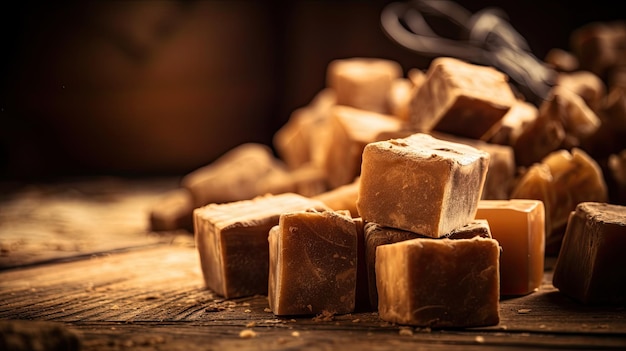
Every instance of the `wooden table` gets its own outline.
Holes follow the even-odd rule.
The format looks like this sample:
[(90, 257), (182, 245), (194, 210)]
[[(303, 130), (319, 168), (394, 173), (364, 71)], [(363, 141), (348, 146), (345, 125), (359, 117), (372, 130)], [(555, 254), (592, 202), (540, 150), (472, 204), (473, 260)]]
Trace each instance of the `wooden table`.
[(266, 295), (225, 301), (204, 287), (192, 233), (183, 231), (154, 233), (149, 230), (147, 209), (162, 193), (178, 186), (177, 179), (138, 180), (100, 178), (51, 184), (29, 184), (5, 189), (0, 198), (0, 340), (17, 335), (26, 336), (24, 344), (34, 341), (49, 345), (48, 349), (115, 350), (322, 350), (331, 349), (354, 350), (423, 349), (446, 350), (479, 350), (495, 348), (506, 350), (603, 349), (626, 349), (626, 309), (622, 306), (592, 307), (582, 305), (562, 295), (551, 285), (551, 269), (555, 258), (549, 257), (543, 284), (540, 290), (527, 296), (501, 299), (501, 323), (493, 327), (446, 330), (405, 327), (384, 322), (373, 311), (362, 311), (346, 315), (291, 318), (278, 318), (269, 311)]

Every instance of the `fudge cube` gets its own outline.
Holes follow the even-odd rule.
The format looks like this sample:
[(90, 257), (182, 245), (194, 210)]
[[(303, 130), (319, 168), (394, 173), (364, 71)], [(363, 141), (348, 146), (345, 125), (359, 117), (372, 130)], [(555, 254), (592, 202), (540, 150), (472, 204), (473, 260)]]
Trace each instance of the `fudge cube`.
[(579, 202), (606, 202), (608, 198), (608, 189), (600, 165), (584, 151), (578, 148), (574, 148), (570, 151), (562, 149), (551, 153), (528, 169), (518, 180), (511, 193), (511, 198), (540, 200), (544, 202), (546, 214), (546, 253), (558, 252), (569, 216), (570, 212), (574, 210)]
[(486, 142), (479, 140), (460, 137), (444, 133), (433, 132), (431, 135), (439, 139), (470, 145), (475, 148), (486, 152), (490, 154), (489, 165), (482, 193), (481, 198), (492, 200), (509, 198), (512, 185), (516, 172), (515, 155), (512, 147), (507, 145), (503, 145)]
[[(417, 238), (429, 238), (420, 234), (394, 228), (381, 226), (376, 223), (365, 223), (364, 232), (365, 258), (365, 267), (367, 271), (367, 276), (369, 292), (369, 301), (371, 306), (375, 309), (378, 303), (378, 296), (376, 284), (375, 261), (376, 263), (376, 248), (381, 245), (390, 244)], [(468, 239), (477, 236), (491, 238), (491, 234), (488, 222), (485, 220), (475, 220), (467, 224), (454, 230), (446, 235), (445, 238), (452, 239)]]
[(192, 197), (193, 209), (213, 203), (225, 203), (234, 201), (247, 200), (259, 195), (263, 195), (267, 193), (278, 194), (284, 192), (293, 192), (295, 187), (293, 183), (289, 182), (274, 181), (274, 178), (288, 180), (288, 171), (286, 165), (279, 159), (275, 157), (271, 148), (264, 144), (251, 142), (238, 145), (230, 150), (213, 162), (189, 173), (182, 178), (181, 186), (189, 191)]
[(377, 58), (353, 57), (352, 58), (338, 59), (334, 60), (328, 65), (327, 74), (327, 86), (331, 88), (336, 92), (338, 105), (350, 106), (359, 109), (386, 114), (390, 113), (390, 109), (388, 100), (388, 96), (392, 86), (392, 82), (396, 79), (402, 77), (403, 71), (401, 65), (395, 61)]
[(436, 238), (468, 223), (473, 220), (485, 181), (490, 157), (488, 153), (467, 145), (437, 139), (427, 134), (417, 133), (404, 138), (370, 143), (364, 148), (357, 207), (359, 214), (365, 221), (409, 231)]
[(331, 110), (330, 123), (329, 127), (332, 143), (332, 147), (328, 149), (325, 161), (325, 169), (327, 173), (329, 188), (335, 188), (353, 182), (360, 172), (362, 152), (366, 144), (379, 140), (378, 135), (382, 132), (396, 131), (403, 128), (403, 122), (393, 116), (368, 111), (345, 106), (333, 106)]
[(228, 298), (241, 297), (267, 293), (269, 270), (269, 256), (268, 233), (271, 227), (278, 224), (282, 212), (304, 210), (312, 208), (322, 210), (329, 209), (323, 203), (294, 193), (284, 193), (277, 195), (264, 195), (250, 199), (221, 204), (212, 204), (194, 209), (194, 226), (196, 246), (198, 250), (205, 286), (219, 295)]
[(336, 314), (350, 313), (354, 311), (357, 274), (357, 226), (349, 214), (332, 211), (295, 211), (281, 214), (278, 225), (272, 227), (269, 233), (269, 245), (270, 267), (268, 297), (270, 307), (275, 315), (303, 315), (327, 313)]
[(415, 130), (422, 132), (438, 131), (476, 139), (481, 139), (508, 111), (516, 101), (515, 96), (508, 83), (508, 77), (503, 73), (492, 67), (471, 64), (455, 58), (447, 57), (438, 57), (433, 60), (428, 70), (426, 79), (421, 87), (417, 92), (411, 103), (410, 121)]
[(484, 219), (488, 221), (493, 238), (497, 240), (502, 248), (500, 267), (501, 276), (500, 281), (500, 291), (502, 295), (524, 295), (539, 289), (542, 283), (544, 271), (545, 241), (545, 209), (542, 201), (526, 199), (513, 199), (509, 200), (480, 200), (476, 215), (476, 219)]
[(497, 240), (488, 238), (475, 237), (471, 239), (444, 239), (420, 238), (379, 246), (376, 255), (376, 279), (379, 298), (378, 303), (379, 317), (386, 321), (406, 325), (437, 328), (486, 326), (499, 324), (499, 260), (500, 250)]
[(623, 304), (626, 300), (626, 257), (623, 252), (626, 247), (626, 206), (596, 202), (581, 202), (570, 215), (566, 231), (554, 269), (553, 278), (553, 284), (560, 292), (586, 304)]

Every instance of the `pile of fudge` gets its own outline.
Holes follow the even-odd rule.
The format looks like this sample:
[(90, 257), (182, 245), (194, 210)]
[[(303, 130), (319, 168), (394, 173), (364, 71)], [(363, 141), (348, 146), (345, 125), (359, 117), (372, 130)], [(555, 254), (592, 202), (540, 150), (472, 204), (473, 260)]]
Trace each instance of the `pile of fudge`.
[(357, 311), (376, 311), (382, 320), (405, 325), (436, 328), (498, 325), (500, 297), (531, 294), (541, 288), (546, 254), (557, 256), (552, 283), (564, 294), (584, 304), (614, 304), (626, 302), (626, 257), (620, 254), (626, 247), (626, 23), (590, 23), (571, 34), (571, 51), (553, 49), (544, 59), (559, 75), (548, 99), (534, 106), (516, 90), (504, 72), (451, 57), (436, 57), (425, 69), (413, 68), (405, 73), (399, 63), (388, 59), (357, 57), (333, 60), (327, 67), (326, 85), (307, 105), (296, 110), (274, 136), (272, 146), (248, 142), (233, 148), (215, 161), (184, 176), (180, 188), (166, 194), (150, 211), (151, 226), (154, 231), (184, 229), (193, 231), (206, 287), (226, 299), (266, 294), (271, 311), (278, 316), (345, 314)]

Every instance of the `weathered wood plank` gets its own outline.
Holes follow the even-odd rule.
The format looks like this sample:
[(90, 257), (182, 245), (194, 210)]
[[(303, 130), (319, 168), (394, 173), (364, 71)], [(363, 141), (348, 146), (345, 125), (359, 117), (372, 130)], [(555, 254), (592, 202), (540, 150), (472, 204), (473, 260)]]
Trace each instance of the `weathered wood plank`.
[[(221, 298), (204, 288), (196, 251), (189, 237), (175, 245), (166, 245), (94, 258), (89, 260), (11, 270), (0, 273), (0, 319), (38, 320), (60, 322), (80, 332), (87, 349), (99, 349), (105, 341), (112, 351), (125, 344), (140, 345), (163, 339), (158, 349), (177, 349), (182, 345), (198, 349), (210, 341), (212, 347), (247, 349), (289, 349), (296, 348), (323, 349), (341, 346), (348, 350), (357, 348), (382, 349), (392, 345), (402, 348), (423, 344), (436, 349), (453, 346), (466, 349), (483, 345), (496, 345), (505, 348), (529, 347), (535, 349), (567, 348), (610, 349), (626, 348), (626, 309), (615, 307), (595, 307), (583, 306), (563, 296), (548, 283), (549, 273), (543, 287), (537, 292), (526, 296), (501, 300), (501, 323), (494, 327), (459, 330), (433, 330), (403, 327), (384, 322), (374, 312), (361, 312), (324, 319), (307, 316), (292, 318), (277, 318), (269, 311), (266, 296), (256, 296), (229, 301)], [(241, 338), (238, 334), (245, 329), (252, 329), (257, 335), (252, 341)]]
[[(233, 350), (277, 350), (310, 349), (376, 350), (425, 348), (437, 350), (480, 350), (490, 346), (505, 350), (534, 349), (626, 349), (626, 308), (619, 306), (594, 307), (582, 305), (560, 294), (551, 284), (551, 267), (555, 258), (548, 259), (548, 267), (541, 290), (529, 295), (501, 300), (501, 323), (493, 327), (452, 330), (435, 330), (404, 327), (383, 322), (375, 312), (365, 311), (326, 318), (318, 316), (302, 316), (294, 318), (278, 318), (269, 311), (266, 296), (256, 296), (228, 301), (204, 288), (198, 256), (191, 233), (151, 233), (148, 228), (147, 209), (158, 196), (177, 186), (176, 180), (136, 181), (102, 179), (43, 186), (28, 186), (17, 192), (0, 194), (0, 320), (9, 321), (16, 320), (52, 323), (65, 327), (79, 335), (83, 350), (204, 350), (208, 349)], [(244, 330), (255, 334), (251, 339), (239, 334)]]
[(148, 219), (149, 208), (165, 191), (178, 187), (178, 180), (173, 178), (146, 180), (125, 180), (117, 178), (96, 178), (85, 180), (79, 180), (47, 184), (31, 184), (0, 193), (0, 270), (30, 264), (84, 256), (117, 250), (142, 247), (171, 240), (169, 235), (163, 233), (159, 234), (150, 231)]

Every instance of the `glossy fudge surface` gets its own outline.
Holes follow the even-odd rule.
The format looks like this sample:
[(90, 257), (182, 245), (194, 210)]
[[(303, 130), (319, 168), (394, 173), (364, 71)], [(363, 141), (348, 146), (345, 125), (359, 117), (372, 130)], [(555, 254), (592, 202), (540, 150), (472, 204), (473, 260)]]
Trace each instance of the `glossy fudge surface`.
[(545, 209), (542, 201), (526, 199), (513, 199), (509, 200), (480, 200), (475, 218), (488, 220), (493, 238), (497, 240), (502, 248), (500, 269), (501, 275), (501, 295), (523, 295), (532, 292), (540, 287), (544, 276), (545, 242)]
[(280, 214), (289, 211), (305, 210), (311, 208), (328, 209), (323, 203), (294, 193), (285, 193), (278, 195), (267, 195), (245, 200), (222, 204), (211, 204), (194, 210), (195, 241), (199, 254), (201, 266), (206, 287), (226, 298), (233, 298), (267, 293), (269, 266), (269, 256), (268, 233), (271, 227), (278, 224)]
[(376, 276), (379, 296), (378, 309), (380, 318), (386, 321), (406, 325), (437, 328), (486, 326), (499, 324), (499, 259), (500, 249), (497, 241), (489, 238), (476, 237), (471, 239), (445, 239), (419, 238), (377, 247)]
[(626, 257), (624, 253), (626, 246), (626, 206), (594, 202), (584, 202), (579, 204), (571, 214), (568, 223), (562, 246), (555, 265), (553, 277), (553, 284), (561, 292), (583, 303), (594, 304), (623, 304), (626, 300)]
[(418, 133), (399, 139), (392, 139), (368, 144), (364, 150), (357, 203), (357, 209), (361, 217), (367, 222), (373, 222), (381, 225), (405, 230), (436, 238), (440, 237), (472, 221), (474, 217), (484, 184), (489, 163), (489, 154), (468, 145), (441, 140), (426, 134)]
[(350, 215), (331, 211), (298, 211), (285, 213), (280, 216), (279, 224), (272, 228), (269, 235), (270, 257), (270, 267), (268, 297), (270, 307), (275, 315), (306, 315), (326, 313), (337, 314), (354, 312), (357, 281), (357, 227)]

